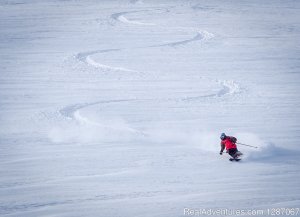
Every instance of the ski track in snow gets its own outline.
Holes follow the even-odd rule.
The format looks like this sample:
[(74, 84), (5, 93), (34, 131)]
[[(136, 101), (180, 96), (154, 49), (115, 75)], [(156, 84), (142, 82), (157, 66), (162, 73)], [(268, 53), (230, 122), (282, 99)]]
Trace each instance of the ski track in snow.
[(136, 134), (144, 135), (144, 133), (132, 128), (128, 126), (124, 127), (124, 126), (119, 127), (115, 126), (111, 126), (105, 125), (95, 121), (89, 119), (83, 116), (80, 112), (80, 110), (93, 106), (104, 104), (110, 104), (124, 102), (129, 102), (138, 101), (135, 99), (124, 99), (122, 100), (113, 100), (99, 101), (91, 103), (74, 104), (61, 109), (59, 112), (61, 115), (69, 119), (74, 120), (81, 124), (86, 125), (94, 126), (95, 127), (99, 127), (116, 131), (126, 131), (131, 133)]
[(154, 8), (156, 9), (139, 10), (131, 11), (127, 11), (115, 13), (110, 16), (114, 21), (120, 22), (124, 24), (136, 25), (147, 26), (155, 26), (158, 24), (154, 23), (150, 23), (133, 20), (128, 19), (125, 15), (127, 15), (137, 13), (150, 12), (159, 11), (157, 12), (162, 11), (169, 12), (169, 8)]
[[(127, 102), (134, 102), (139, 101), (138, 99), (123, 99), (121, 100), (114, 100), (100, 101), (88, 103), (84, 103), (71, 105), (61, 109), (59, 112), (62, 116), (76, 121), (81, 124), (84, 124), (92, 126), (115, 130), (126, 131), (132, 133), (136, 133), (145, 136), (145, 133), (131, 127), (123, 127), (119, 128), (107, 126), (95, 121), (88, 118), (81, 114), (80, 111), (89, 107), (97, 106), (103, 104), (109, 104)], [(240, 88), (238, 84), (233, 81), (218, 81), (214, 81), (222, 87), (217, 93), (213, 94), (197, 96), (193, 97), (189, 97), (170, 99), (166, 99), (163, 101), (188, 102), (195, 101), (205, 99), (216, 99), (227, 95), (231, 95), (235, 94), (240, 93)], [(150, 101), (156, 101), (156, 99), (147, 99)], [(144, 99), (140, 99), (140, 101), (143, 100)]]
[(120, 71), (129, 72), (137, 72), (137, 71), (129, 69), (128, 69), (121, 67), (115, 67), (102, 64), (95, 61), (89, 56), (87, 56), (85, 62), (86, 60), (86, 63), (96, 68), (100, 68), (104, 70)]
[(157, 24), (152, 23), (148, 23), (137, 21), (131, 20), (127, 18), (126, 17), (125, 15), (127, 14), (141, 12), (145, 12), (145, 10), (139, 10), (141, 11), (136, 11), (124, 12), (116, 13), (111, 15), (111, 18), (117, 21), (119, 21), (126, 24), (142, 25), (147, 26), (153, 26)]
[(218, 81), (214, 81), (218, 84), (221, 85), (222, 88), (216, 93), (214, 94), (204, 95), (202, 96), (188, 97), (181, 99), (184, 101), (192, 101), (201, 99), (206, 98), (210, 98), (212, 99), (222, 97), (227, 95), (231, 95), (241, 93), (241, 90), (240, 85), (233, 81), (225, 81), (227, 80), (222, 81), (216, 80)]
[(93, 51), (85, 52), (80, 53), (75, 56), (76, 59), (87, 64), (95, 68), (98, 68), (104, 70), (116, 71), (133, 72), (137, 72), (137, 71), (120, 67), (109, 66), (104, 64), (102, 64), (93, 60), (91, 56), (96, 54), (103, 53), (113, 52), (117, 51), (121, 51), (121, 49), (106, 49), (104, 50), (97, 50)]
[[(130, 6), (137, 6), (136, 10), (128, 11), (128, 3), (110, 1), (96, 2), (95, 7), (84, 1), (30, 1), (26, 4), (21, 1), (1, 3), (5, 13), (0, 16), (4, 21), (2, 39), (15, 41), (1, 49), (5, 55), (3, 63), (4, 75), (1, 79), (1, 121), (5, 120), (1, 129), (1, 195), (0, 216), (15, 216), (184, 216), (183, 207), (197, 208), (264, 209), (283, 207), (294, 208), (299, 206), (299, 152), (286, 149), (285, 145), (297, 144), (299, 125), (291, 118), (297, 119), (298, 79), (281, 71), (298, 71), (292, 54), (299, 52), (291, 48), (297, 44), (284, 28), (275, 32), (274, 25), (295, 23), (295, 32), (299, 27), (293, 7), (295, 3), (284, 2), (270, 11), (257, 9), (263, 4), (257, 1), (238, 4), (220, 1), (216, 7), (201, 3), (194, 5), (190, 2), (159, 2), (159, 5), (176, 4), (175, 17), (160, 17), (165, 26), (148, 21), (141, 16), (152, 11), (165, 12), (165, 8), (153, 9), (156, 2), (137, 0), (129, 0)], [(244, 155), (240, 163), (229, 163), (227, 155), (219, 156), (218, 132), (221, 128), (232, 132), (241, 142), (260, 147), (256, 149), (239, 146)], [(193, 46), (208, 42), (215, 35), (201, 28), (203, 24), (222, 36), (232, 30), (222, 46), (208, 45), (201, 51), (195, 51)], [(106, 16), (101, 18), (120, 24), (115, 26), (106, 22), (98, 29), (99, 8)], [(146, 36), (148, 45), (136, 47), (136, 38)], [(124, 51), (133, 53), (128, 60), (130, 66), (122, 65)], [(38, 31), (44, 31), (52, 37), (46, 40), (36, 37)], [(75, 55), (70, 62), (61, 60), (71, 52)], [(249, 87), (249, 98), (244, 99), (244, 87)], [(114, 13), (118, 3), (124, 12)], [(252, 61), (244, 61), (239, 55), (246, 55)], [(91, 40), (77, 46), (79, 42), (87, 38)], [(176, 20), (181, 26), (200, 25), (196, 27), (178, 27)], [(27, 115), (32, 115), (33, 124), (27, 120)], [(294, 15), (282, 20), (284, 13)], [(112, 61), (104, 65), (104, 56)], [(167, 28), (165, 32), (154, 30), (162, 27)], [(42, 113), (48, 116), (36, 117), (35, 113)], [(155, 35), (155, 39), (149, 38), (148, 31)], [(165, 24), (168, 19), (173, 23), (169, 26)], [(21, 33), (17, 37), (7, 33)], [(243, 84), (231, 79), (237, 77)], [(265, 43), (266, 47), (261, 50), (259, 46)], [(268, 7), (272, 7), (279, 3), (273, 2)], [(285, 4), (289, 5), (289, 10), (284, 8)], [(138, 66), (146, 70), (138, 70)], [(232, 25), (237, 20), (237, 26)]]
[(80, 53), (75, 56), (78, 60), (85, 62), (87, 62), (86, 59), (88, 56), (99, 53), (106, 53), (114, 51), (118, 51), (121, 49), (106, 49), (102, 50), (97, 50), (93, 51), (85, 52)]
[(74, 119), (75, 115), (74, 117), (75, 112), (81, 109), (91, 106), (99, 104), (104, 104), (120, 102), (124, 102), (133, 101), (128, 99), (126, 100), (115, 100), (99, 101), (91, 103), (86, 103), (71, 105), (64, 108), (59, 111), (60, 114), (68, 118), (73, 119)]
[(189, 39), (187, 39), (179, 41), (174, 42), (166, 43), (163, 44), (150, 46), (151, 47), (160, 47), (169, 46), (173, 47), (181, 45), (184, 45), (193, 42), (197, 41), (206, 40), (213, 38), (214, 36), (213, 34), (206, 31), (199, 31), (195, 36)]
[[(100, 68), (106, 70), (114, 70), (121, 71), (134, 72), (138, 72), (135, 70), (128, 69), (121, 67), (115, 67), (102, 64), (93, 60), (91, 56), (97, 54), (101, 53), (105, 53), (118, 51), (127, 50), (125, 49), (106, 49), (102, 50), (99, 50), (84, 52), (75, 55), (75, 58), (82, 62), (86, 63), (87, 64), (96, 68)], [(182, 40), (173, 42), (155, 45), (144, 47), (134, 48), (137, 49), (141, 49), (150, 47), (151, 48), (163, 47), (168, 46), (173, 47), (181, 45), (184, 45), (193, 42), (203, 40), (207, 40), (213, 37), (214, 37), (213, 34), (206, 31), (199, 31), (195, 36), (189, 39)]]
[[(139, 74), (143, 73), (132, 69), (128, 69), (123, 67), (118, 67), (106, 65), (98, 62), (91, 57), (96, 54), (114, 52), (121, 52), (127, 49), (105, 49), (101, 50), (97, 50), (79, 53), (74, 57), (79, 61), (83, 62), (90, 66), (104, 70), (116, 71), (131, 72)], [(231, 95), (242, 92), (241, 91), (240, 87), (236, 82), (232, 81), (222, 81), (214, 79), (211, 79), (212, 82), (216, 83), (216, 85), (220, 85), (221, 89), (217, 93), (205, 95), (175, 99), (175, 101), (191, 101), (205, 99), (209, 98), (213, 99), (222, 97), (226, 95)], [(90, 125), (100, 126), (100, 124), (93, 121), (89, 120), (80, 114), (79, 116), (79, 110), (88, 107), (100, 104), (107, 103), (127, 101), (129, 100), (111, 100), (113, 101), (99, 102), (87, 103), (79, 104), (68, 106), (60, 111), (63, 116), (77, 119), (77, 121), (92, 124)], [(214, 37), (214, 34), (208, 32), (204, 30), (202, 30), (197, 32), (197, 33), (194, 37), (186, 39), (173, 42), (166, 43), (144, 47), (138, 47), (134, 49), (150, 48), (169, 47), (174, 47), (184, 45), (198, 41), (203, 41), (208, 40)], [(125, 17), (126, 14), (135, 13), (147, 12), (152, 10), (137, 10), (138, 11), (131, 11), (115, 13), (111, 15), (111, 18), (122, 23), (128, 24), (139, 25), (151, 26), (157, 24), (151, 23), (146, 23), (135, 21), (130, 20)], [(154, 10), (164, 10), (168, 12), (170, 10), (162, 8), (157, 9), (151, 9)]]

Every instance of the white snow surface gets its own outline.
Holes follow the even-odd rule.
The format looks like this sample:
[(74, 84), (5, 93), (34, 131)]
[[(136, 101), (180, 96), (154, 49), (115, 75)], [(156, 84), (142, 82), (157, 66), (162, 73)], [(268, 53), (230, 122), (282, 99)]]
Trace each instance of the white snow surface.
[[(300, 203), (300, 119), (300, 57), (300, 1), (290, 0), (240, 0), (213, 0), (207, 1), (185, 0), (113, 0), (1, 0), (0, 8), (0, 216), (52, 216), (151, 217), (188, 216), (183, 209), (226, 209), (265, 210), (273, 208), (300, 208)], [(257, 149), (239, 145), (239, 150), (245, 154), (241, 162), (230, 162), (226, 154), (220, 156), (219, 136), (222, 132), (237, 137), (239, 142), (260, 147)], [(276, 216), (286, 216), (285, 212)]]

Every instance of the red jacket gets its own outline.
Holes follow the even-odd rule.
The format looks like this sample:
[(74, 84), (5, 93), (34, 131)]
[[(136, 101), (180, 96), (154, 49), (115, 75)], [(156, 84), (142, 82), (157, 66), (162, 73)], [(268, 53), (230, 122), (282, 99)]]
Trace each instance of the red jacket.
[(237, 148), (236, 144), (233, 142), (232, 143), (232, 138), (234, 137), (230, 137), (228, 136), (223, 140), (221, 142), (221, 146), (226, 147), (226, 150), (230, 149)]

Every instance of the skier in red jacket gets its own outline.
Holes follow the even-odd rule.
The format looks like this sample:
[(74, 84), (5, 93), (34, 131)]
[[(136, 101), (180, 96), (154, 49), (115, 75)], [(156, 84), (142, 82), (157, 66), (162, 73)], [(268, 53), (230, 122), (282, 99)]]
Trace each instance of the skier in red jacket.
[(224, 134), (223, 132), (220, 137), (221, 141), (221, 146), (220, 155), (222, 155), (225, 148), (226, 148), (226, 152), (234, 159), (235, 159), (242, 154), (238, 151), (236, 144), (237, 140), (235, 137), (230, 136), (226, 136), (225, 132)]

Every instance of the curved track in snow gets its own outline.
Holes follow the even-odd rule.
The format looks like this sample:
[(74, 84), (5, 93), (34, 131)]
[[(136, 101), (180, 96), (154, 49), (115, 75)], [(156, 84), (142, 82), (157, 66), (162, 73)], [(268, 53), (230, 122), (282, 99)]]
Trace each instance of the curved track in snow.
[(162, 44), (158, 45), (150, 46), (153, 47), (160, 47), (169, 46), (173, 47), (181, 45), (184, 45), (193, 42), (197, 41), (206, 40), (213, 38), (214, 36), (213, 34), (206, 31), (198, 31), (196, 35), (194, 37), (185, 39), (183, 40), (167, 43)]
[(124, 12), (116, 13), (111, 15), (111, 18), (115, 20), (126, 24), (140, 25), (149, 26), (153, 26), (157, 24), (153, 23), (149, 23), (133, 20), (128, 19), (125, 15), (133, 13), (144, 12), (149, 10), (141, 10), (139, 11), (134, 11)]
[[(138, 72), (135, 70), (129, 69), (122, 67), (118, 67), (106, 65), (96, 61), (92, 58), (92, 55), (111, 52), (126, 50), (127, 49), (105, 49), (103, 50), (97, 50), (85, 52), (82, 52), (76, 55), (76, 57), (79, 61), (84, 62), (89, 65), (94, 67), (106, 70), (113, 70), (129, 72)], [(165, 47), (165, 46), (174, 47), (187, 44), (198, 41), (203, 41), (208, 40), (214, 37), (214, 35), (204, 30), (201, 30), (197, 31), (196, 35), (191, 38), (160, 44), (150, 46), (142, 47), (138, 47), (134, 49), (152, 48)], [(126, 17), (125, 15), (135, 13), (147, 12), (152, 11), (164, 11), (169, 12), (169, 9), (163, 8), (157, 8), (155, 9), (141, 10), (121, 12), (112, 14), (110, 17), (114, 20), (122, 23), (138, 25), (157, 25), (154, 23), (147, 23), (138, 21), (134, 21), (127, 18)]]
[[(199, 41), (206, 41), (214, 37), (214, 34), (208, 32), (204, 30), (198, 30), (194, 36), (192, 37), (176, 41), (149, 46), (124, 49), (106, 49), (83, 52), (79, 53), (75, 56), (77, 60), (95, 68), (102, 70), (119, 71), (135, 73), (137, 74), (142, 73), (133, 69), (124, 68), (124, 67), (106, 65), (96, 61), (92, 58), (93, 55), (114, 52), (121, 52), (125, 50), (143, 49), (148, 48), (171, 47), (182, 46)], [(222, 97), (227, 95), (231, 95), (242, 92), (239, 86), (236, 82), (224, 80), (222, 81), (215, 79), (208, 79), (214, 86), (219, 88), (211, 93), (197, 96), (180, 96), (173, 100), (177, 102), (197, 101), (203, 99), (214, 99)], [(102, 127), (101, 124), (88, 119), (80, 111), (83, 109), (94, 106), (104, 104), (110, 104), (122, 102), (129, 102), (134, 100), (124, 99), (126, 100), (117, 100), (99, 101), (88, 103), (84, 103), (71, 105), (64, 108), (60, 110), (60, 114), (65, 117), (73, 119), (79, 122), (96, 126)], [(125, 24), (152, 26), (156, 25), (155, 23), (151, 23), (143, 22), (136, 20), (130, 20), (125, 16), (134, 13), (139, 13), (153, 11), (160, 11), (164, 10), (168, 13), (167, 9), (158, 8), (160, 9), (130, 11), (115, 13), (110, 16), (112, 20)], [(138, 131), (134, 129), (129, 129), (129, 131), (136, 132)], [(166, 101), (170, 101), (170, 99), (165, 99)]]
[[(75, 57), (78, 60), (96, 68), (100, 68), (106, 70), (114, 70), (121, 71), (134, 72), (138, 72), (138, 71), (122, 67), (118, 67), (106, 65), (98, 62), (93, 59), (92, 56), (98, 54), (102, 53), (117, 52), (125, 51), (127, 49), (105, 49), (101, 50), (96, 50), (78, 53)], [(169, 47), (174, 47), (182, 45), (184, 45), (198, 41), (205, 41), (210, 39), (214, 37), (214, 35), (204, 30), (199, 30), (196, 35), (191, 38), (189, 38), (177, 41), (166, 43), (149, 46), (143, 47), (137, 47), (133, 49), (136, 49), (150, 48)]]
[(100, 123), (93, 120), (88, 119), (88, 118), (81, 114), (81, 110), (89, 107), (99, 105), (119, 103), (126, 102), (131, 102), (138, 101), (135, 99), (121, 99), (119, 100), (106, 100), (98, 101), (90, 103), (80, 103), (72, 105), (70, 105), (59, 110), (59, 113), (63, 116), (69, 119), (77, 121), (79, 124), (93, 126), (99, 128), (115, 131), (122, 132), (126, 132), (140, 135), (144, 136), (146, 135), (142, 132), (131, 127), (126, 125), (116, 126), (117, 125), (112, 126), (107, 124)]
[(217, 99), (229, 95), (229, 96), (235, 94), (240, 93), (240, 88), (238, 84), (233, 81), (221, 81), (212, 79), (210, 80), (202, 78), (203, 82), (211, 82), (215, 86), (219, 86), (219, 88), (210, 94), (205, 94), (196, 96), (192, 96), (188, 97), (178, 96), (174, 98), (163, 98), (159, 100), (157, 98), (147, 99), (143, 98), (139, 99), (128, 99), (108, 100), (104, 100), (86, 103), (80, 103), (67, 106), (58, 111), (64, 117), (75, 121), (80, 124), (88, 125), (96, 127), (104, 128), (113, 130), (124, 131), (145, 136), (146, 134), (143, 132), (128, 126), (124, 127), (107, 126), (107, 125), (98, 122), (94, 120), (89, 119), (88, 117), (84, 115), (84, 110), (94, 106), (96, 107), (100, 105), (111, 105), (106, 109), (110, 110), (114, 107), (118, 107), (121, 105), (117, 103), (141, 102), (146, 101), (151, 104), (154, 102), (159, 102), (163, 103), (172, 101), (176, 103), (183, 102), (181, 103), (210, 99)]
[(215, 82), (221, 86), (221, 87), (218, 92), (211, 94), (200, 96), (187, 97), (182, 99), (184, 101), (191, 101), (198, 100), (206, 98), (206, 99), (209, 98), (213, 99), (223, 97), (223, 96), (237, 94), (241, 92), (241, 90), (240, 85), (233, 81), (229, 81), (225, 80), (221, 81), (216, 80)]
[(80, 53), (75, 56), (77, 60), (78, 60), (87, 64), (93, 67), (98, 68), (105, 70), (112, 70), (121, 71), (132, 72), (136, 72), (136, 71), (128, 69), (121, 67), (107, 66), (109, 65), (102, 64), (93, 60), (91, 57), (93, 55), (101, 53), (106, 53), (110, 52), (121, 51), (121, 49), (105, 49), (103, 50), (99, 50), (84, 52)]
[[(113, 70), (129, 72), (138, 72), (138, 71), (122, 67), (118, 67), (106, 65), (98, 62), (93, 59), (92, 56), (96, 54), (114, 52), (126, 50), (127, 49), (104, 49), (102, 50), (97, 50), (79, 53), (75, 56), (77, 60), (78, 60), (96, 68), (98, 68), (106, 70)], [(139, 47), (134, 49), (138, 49), (149, 48), (168, 47), (174, 47), (182, 45), (186, 45), (186, 44), (198, 41), (203, 41), (208, 40), (214, 37), (214, 35), (213, 34), (206, 31), (198, 31), (196, 35), (194, 37), (181, 40), (172, 42), (155, 45), (150, 46), (146, 47)]]
[(87, 107), (99, 104), (104, 104), (120, 102), (124, 102), (133, 101), (133, 100), (126, 99), (128, 100), (123, 99), (125, 100), (113, 100), (99, 101), (91, 103), (80, 103), (72, 105), (65, 107), (59, 111), (61, 115), (65, 116), (66, 117), (71, 119), (75, 118), (75, 112), (86, 107)]
[[(241, 209), (262, 210), (280, 207), (300, 207), (300, 156), (298, 143), (300, 128), (299, 120), (300, 82), (298, 60), (300, 29), (300, 1), (270, 1), (265, 6), (259, 1), (196, 1), (170, 1), (130, 0), (124, 1), (44, 0), (4, 0), (0, 2), (1, 13), (1, 40), (6, 43), (0, 49), (5, 55), (1, 62), (0, 93), (0, 177), (0, 216), (20, 217), (45, 216), (83, 216), (87, 217), (104, 216), (121, 216), (125, 217), (144, 216), (183, 216), (184, 207)], [(228, 154), (219, 155), (219, 131), (234, 135), (242, 143), (260, 148), (255, 149), (248, 146), (237, 146), (244, 154), (242, 162), (228, 162)], [(170, 12), (155, 10), (159, 7), (169, 7)]]
[(120, 22), (126, 24), (134, 25), (149, 26), (155, 26), (158, 24), (154, 23), (146, 22), (135, 20), (130, 19), (126, 17), (126, 15), (139, 13), (148, 12), (161, 12), (159, 11), (169, 12), (169, 9), (167, 8), (156, 8), (152, 9), (137, 10), (133, 11), (127, 11), (115, 13), (109, 17), (115, 21)]

